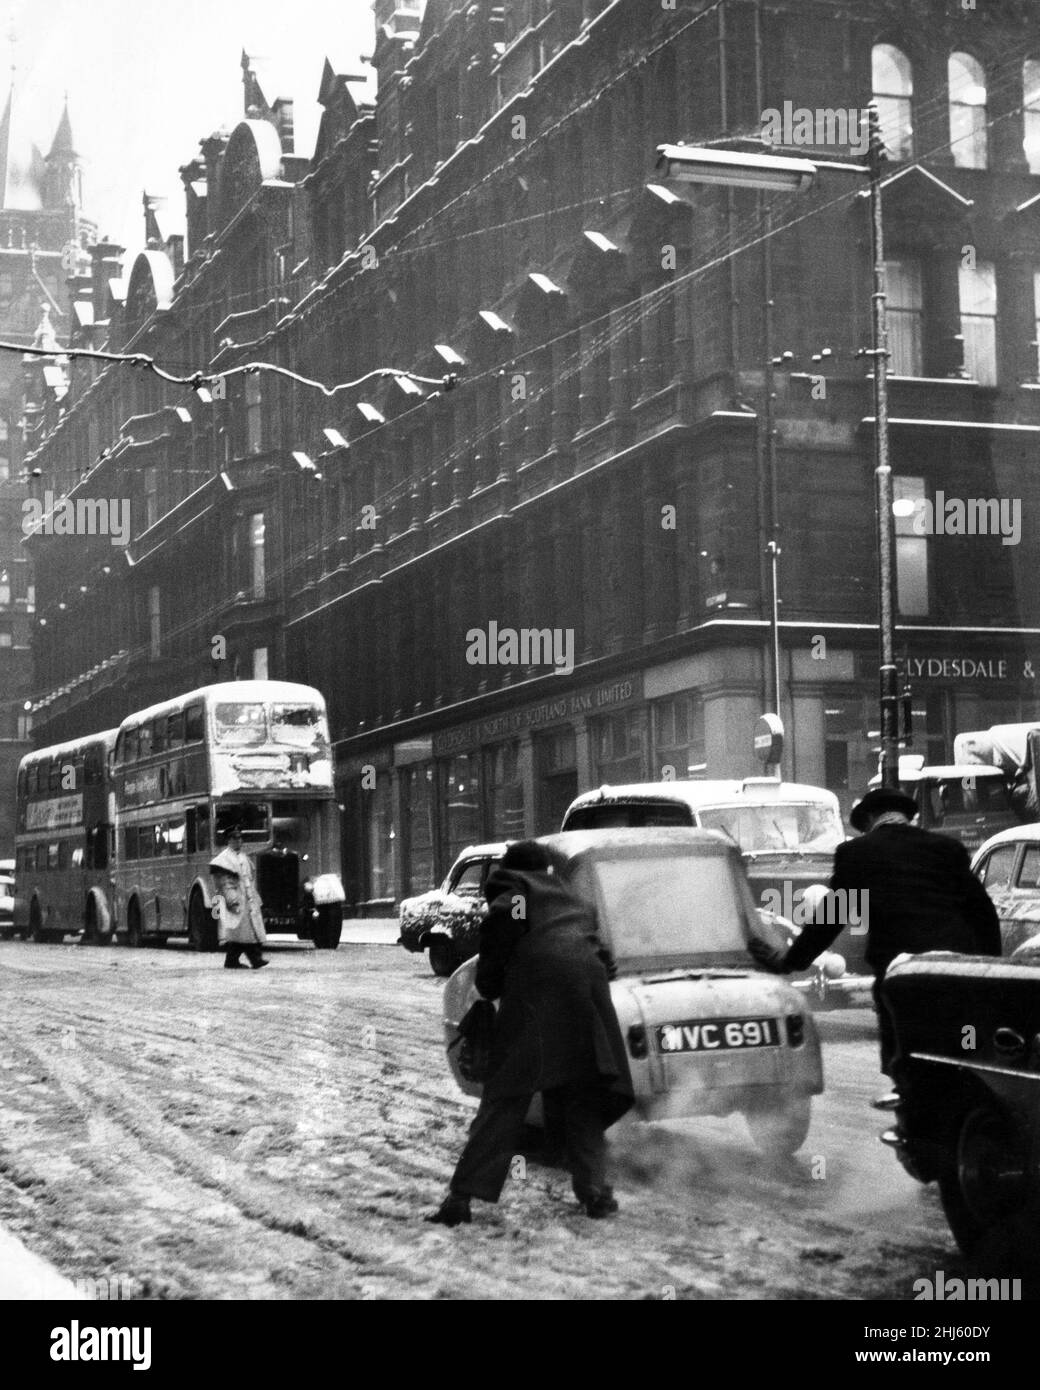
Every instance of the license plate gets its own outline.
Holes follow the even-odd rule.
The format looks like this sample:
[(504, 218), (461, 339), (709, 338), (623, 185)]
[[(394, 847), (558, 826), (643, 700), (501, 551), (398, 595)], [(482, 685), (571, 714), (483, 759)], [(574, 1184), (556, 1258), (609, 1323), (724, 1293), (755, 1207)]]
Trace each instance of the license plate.
[(779, 1026), (775, 1018), (759, 1019), (734, 1019), (704, 1022), (695, 1022), (658, 1025), (656, 1032), (658, 1050), (663, 1053), (732, 1050), (766, 1047), (778, 1047), (780, 1043)]

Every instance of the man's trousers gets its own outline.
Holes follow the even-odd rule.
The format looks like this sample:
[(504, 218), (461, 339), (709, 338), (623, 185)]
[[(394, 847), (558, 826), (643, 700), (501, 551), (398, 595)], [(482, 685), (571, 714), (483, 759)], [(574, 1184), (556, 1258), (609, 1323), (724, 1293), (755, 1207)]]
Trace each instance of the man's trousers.
[[(523, 1141), (525, 1120), (533, 1095), (522, 1095), (482, 1100), (449, 1187), (453, 1193), (496, 1203), (508, 1176), (511, 1163)], [(586, 1202), (605, 1191), (607, 1147), (602, 1116), (602, 1096), (599, 1084), (572, 1083), (543, 1092), (547, 1130), (563, 1142), (574, 1191), (579, 1201)]]

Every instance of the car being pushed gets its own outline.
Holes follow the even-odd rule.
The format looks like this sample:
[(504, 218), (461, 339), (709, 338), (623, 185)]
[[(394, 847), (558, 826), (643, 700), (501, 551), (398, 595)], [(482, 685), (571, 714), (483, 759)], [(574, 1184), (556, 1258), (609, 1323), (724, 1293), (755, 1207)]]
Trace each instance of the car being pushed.
[(430, 964), (435, 975), (447, 977), (464, 961), (475, 955), (478, 948), (479, 928), (487, 910), (484, 887), (490, 869), (499, 862), (507, 847), (503, 841), (489, 844), (469, 846), (460, 852), (441, 885), (421, 894), (402, 900), (399, 909), (399, 944), (411, 952), (428, 951)]
[[(824, 1089), (820, 1047), (814, 1020), (802, 995), (780, 977), (759, 971), (748, 951), (753, 937), (773, 947), (784, 946), (784, 934), (759, 915), (737, 847), (720, 834), (687, 828), (643, 828), (564, 832), (540, 840), (566, 862), (566, 876), (573, 889), (596, 909), (600, 934), (618, 965), (610, 990), (628, 1052), (638, 1117), (649, 1121), (741, 1112), (758, 1147), (773, 1154), (792, 1155), (805, 1141), (810, 1126), (812, 1096)], [(443, 1017), (448, 1060), (461, 1090), (479, 1096), (481, 1087), (462, 1076), (457, 1060), (459, 1024), (475, 999), (475, 960), (467, 961), (451, 976), (445, 988)]]
[(883, 998), (894, 1022), (898, 1046), (895, 1077), (901, 1097), (894, 1128), (883, 1135), (912, 1177), (924, 1183), (937, 1182), (948, 1224), (962, 1251), (996, 1271), (1002, 1260), (1025, 1266), (1036, 1276), (1040, 1235), (1040, 963), (936, 952), (897, 958), (888, 969), (882, 987)]

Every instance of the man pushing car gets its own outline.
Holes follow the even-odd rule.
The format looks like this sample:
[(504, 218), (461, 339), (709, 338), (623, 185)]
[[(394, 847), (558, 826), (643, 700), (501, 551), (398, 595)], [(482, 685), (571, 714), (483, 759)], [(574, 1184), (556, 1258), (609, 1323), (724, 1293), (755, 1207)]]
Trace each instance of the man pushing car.
[(617, 1204), (607, 1180), (606, 1130), (633, 1105), (633, 1091), (626, 1053), (609, 986), (614, 962), (597, 937), (594, 911), (552, 871), (549, 852), (535, 841), (512, 844), (484, 887), (490, 910), (481, 928), (475, 984), (483, 998), (500, 1000), (489, 1072), (477, 1112), (442, 1206), (426, 1220), (450, 1226), (471, 1221), (471, 1198), (497, 1202), (523, 1135), (525, 1118), (535, 1094), (542, 1093), (547, 1125), (562, 1139), (575, 1194), (589, 1216), (599, 1218), (616, 1212)]

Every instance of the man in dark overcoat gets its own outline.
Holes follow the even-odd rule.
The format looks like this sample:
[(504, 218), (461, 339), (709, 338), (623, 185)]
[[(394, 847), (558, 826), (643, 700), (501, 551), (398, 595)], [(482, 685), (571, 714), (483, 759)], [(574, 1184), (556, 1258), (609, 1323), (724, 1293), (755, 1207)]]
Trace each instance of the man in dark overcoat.
[[(881, 1071), (891, 1078), (896, 1037), (879, 991), (887, 968), (898, 954), (943, 951), (977, 955), (1001, 955), (1001, 937), (997, 913), (981, 882), (972, 874), (967, 849), (954, 838), (911, 825), (918, 808), (912, 798), (897, 788), (875, 788), (856, 803), (849, 816), (852, 827), (861, 832), (859, 838), (841, 843), (835, 852), (831, 909), (825, 912), (823, 903), (784, 955), (769, 959), (770, 948), (752, 947), (758, 961), (785, 974), (803, 970), (826, 949), (844, 927), (840, 905), (858, 901), (867, 923), (866, 960), (874, 973), (873, 995), (878, 1015)], [(891, 1092), (875, 1101), (876, 1108), (891, 1109), (898, 1103), (898, 1093)]]
[(479, 1108), (441, 1208), (428, 1219), (452, 1226), (470, 1220), (470, 1198), (496, 1202), (523, 1137), (525, 1116), (536, 1093), (542, 1094), (548, 1124), (562, 1140), (575, 1194), (590, 1217), (606, 1217), (618, 1209), (606, 1175), (607, 1149), (605, 1130), (631, 1108), (633, 1093), (625, 1047), (608, 987), (614, 963), (597, 936), (594, 910), (568, 888), (558, 872), (550, 871), (550, 856), (543, 845), (531, 841), (512, 844), (484, 887), (490, 909), (481, 929), (475, 984), (483, 998), (500, 1000), (490, 1069)]

